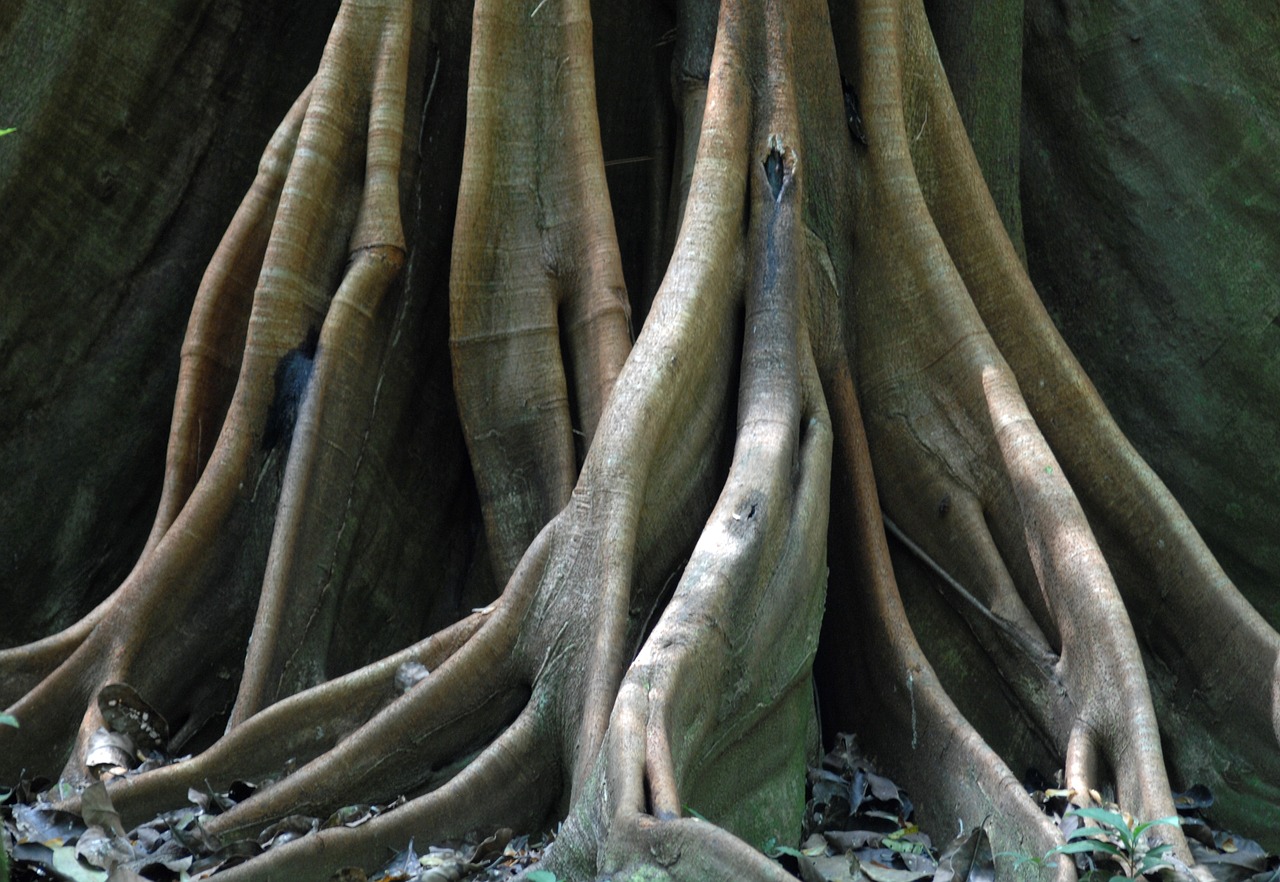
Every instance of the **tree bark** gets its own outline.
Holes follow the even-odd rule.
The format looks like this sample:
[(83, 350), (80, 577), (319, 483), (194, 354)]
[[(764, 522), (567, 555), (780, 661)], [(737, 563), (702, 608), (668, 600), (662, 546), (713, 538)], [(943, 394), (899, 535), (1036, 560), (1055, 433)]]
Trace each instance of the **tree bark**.
[[(1097, 789), (1141, 820), (1173, 815), (1172, 786), (1209, 782), (1227, 823), (1266, 841), (1280, 825), (1280, 641), (1271, 609), (1240, 594), (1169, 492), (1122, 433), (1034, 290), (1020, 247), (1025, 224), (1033, 274), (1046, 230), (1017, 199), (1020, 170), (1057, 154), (1020, 143), (1019, 118), (1035, 137), (1054, 101), (1021, 91), (1023, 3), (927, 8), (918, 0), (687, 3), (651, 15), (580, 1), (345, 0), (310, 80), (301, 76), (234, 217), (204, 204), (200, 151), (247, 112), (238, 91), (193, 129), (173, 109), (218, 81), (239, 33), (273, 46), (263, 14), (222, 6), (189, 28), (157, 10), (129, 58), (161, 58), (195, 72), (163, 92), (155, 133), (137, 137), (90, 101), (80, 142), (52, 153), (53, 183), (19, 187), (63, 117), (32, 111), (4, 179), (15, 210), (14, 265), (35, 273), (34, 248), (66, 235), (73, 181), (95, 180), (84, 139), (107, 129), (140, 170), (155, 166), (156, 198), (178, 221), (141, 210), (149, 190), (135, 184), (88, 219), (115, 232), (74, 252), (75, 273), (134, 279), (177, 230), (226, 226), (190, 304), (161, 486), (127, 480), (128, 506), (155, 505), (149, 536), (98, 502), (114, 486), (77, 443), (78, 459), (37, 469), (87, 477), (57, 491), (73, 516), (16, 545), (15, 575), (51, 569), (40, 602), (0, 656), (0, 694), (22, 728), (0, 728), (0, 772), (89, 781), (88, 747), (123, 693), (170, 721), (165, 748), (194, 758), (112, 782), (110, 794), (128, 825), (183, 803), (189, 787), (276, 780), (204, 826), (223, 841), (251, 836), (289, 814), (322, 817), (348, 803), (409, 801), (357, 828), (331, 827), (221, 873), (229, 880), (320, 877), (343, 865), (377, 866), (389, 847), (504, 827), (533, 831), (564, 820), (544, 865), (566, 878), (782, 879), (760, 847), (796, 839), (806, 770), (825, 735), (849, 729), (916, 798), (933, 829), (988, 824), (998, 852), (1041, 854), (1063, 839), (1010, 769), (1059, 768), (1081, 802)], [(6, 318), (6, 457), (107, 418), (78, 408), (98, 359), (166, 327), (123, 281), (109, 307), (63, 278), (79, 311), (118, 311), (121, 330), (23, 308)], [(52, 393), (27, 379), (39, 343), (62, 331), (68, 342)], [(142, 114), (152, 77), (139, 61), (122, 77), (117, 106)], [(0, 29), (12, 45), (33, 45), (39, 19), (16, 5)], [(105, 384), (164, 356), (148, 350), (111, 363)], [(1025, 180), (1021, 190), (1065, 202), (1086, 191)], [(65, 38), (86, 40), (106, 24), (90, 9)], [(1027, 0), (1032, 41), (1057, 13)], [(1028, 84), (1057, 71), (1027, 54)], [(1178, 857), (1192, 861), (1180, 830), (1162, 830)], [(75, 84), (79, 75), (49, 62), (47, 80)], [(155, 425), (154, 394), (138, 402), (138, 420)], [(408, 662), (430, 673), (397, 688)], [(1061, 136), (1068, 150), (1106, 142)], [(184, 262), (163, 275), (181, 291)], [(639, 126), (616, 107), (643, 108)]]

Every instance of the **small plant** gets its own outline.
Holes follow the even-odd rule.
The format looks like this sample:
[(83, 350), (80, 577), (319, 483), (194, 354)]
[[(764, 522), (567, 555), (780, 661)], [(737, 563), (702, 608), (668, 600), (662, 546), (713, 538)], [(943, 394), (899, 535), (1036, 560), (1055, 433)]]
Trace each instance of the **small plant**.
[(771, 836), (766, 841), (762, 848), (763, 853), (768, 857), (775, 860), (784, 855), (798, 859), (803, 856), (801, 851), (793, 847), (780, 845), (777, 841), (776, 837)]
[(1168, 856), (1172, 846), (1166, 843), (1151, 845), (1146, 834), (1153, 827), (1161, 825), (1177, 826), (1182, 820), (1175, 816), (1135, 824), (1119, 813), (1096, 807), (1071, 809), (1067, 814), (1096, 822), (1098, 826), (1080, 826), (1069, 835), (1067, 842), (1050, 850), (1045, 856), (1045, 862), (1055, 855), (1066, 854), (1074, 855), (1081, 854), (1091, 855), (1096, 861), (1117, 865), (1122, 873), (1107, 876), (1103, 870), (1094, 867), (1085, 877), (1096, 880), (1107, 878), (1112, 882), (1135, 879), (1162, 868), (1175, 866)]
[(1049, 859), (1051, 855), (1041, 856), (1034, 856), (1024, 852), (1013, 852), (1008, 851), (996, 853), (995, 858), (1007, 857), (1013, 859), (1013, 867), (1015, 871), (1026, 865), (1030, 865), (1038, 870), (1044, 868), (1056, 866), (1056, 862)]

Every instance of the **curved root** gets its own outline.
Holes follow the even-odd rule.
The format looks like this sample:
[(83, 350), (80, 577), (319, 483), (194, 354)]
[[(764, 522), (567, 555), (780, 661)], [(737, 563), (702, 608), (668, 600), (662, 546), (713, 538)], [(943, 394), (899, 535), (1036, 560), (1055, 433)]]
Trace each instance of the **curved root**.
[[(414, 411), (412, 355), (396, 347), (420, 319), (398, 281), (414, 250), (401, 227), (404, 179), (423, 172), (404, 143), (425, 66), (426, 11), (401, 2), (344, 2), (319, 73), (280, 127), (205, 278), (187, 331), (161, 502), (143, 558), (113, 596), (73, 629), (0, 655), (0, 692), (24, 725), (19, 735), (0, 727), (6, 773), (52, 769), (71, 751), (64, 778), (84, 781), (86, 740), (105, 720), (93, 700), (102, 685), (125, 681), (193, 734), (234, 694), (226, 733), (196, 758), (111, 784), (115, 805), (130, 824), (183, 801), (188, 788), (297, 769), (204, 825), (211, 835), (236, 839), (290, 814), (325, 815), (346, 803), (412, 799), (357, 828), (327, 828), (223, 872), (229, 880), (320, 877), (340, 864), (377, 865), (405, 842), (568, 818), (546, 864), (573, 879), (654, 872), (675, 880), (786, 878), (757, 847), (794, 838), (803, 805), (803, 768), (816, 752), (812, 665), (828, 728), (852, 725), (939, 827), (991, 823), (998, 850), (1040, 854), (1063, 840), (1009, 770), (1017, 762), (1058, 761), (1078, 794), (1100, 789), (1142, 819), (1174, 815), (1169, 778), (1216, 773), (1160, 722), (1170, 718), (1205, 730), (1229, 709), (1220, 742), (1253, 776), (1213, 779), (1232, 805), (1275, 796), (1280, 773), (1280, 637), (1229, 585), (1176, 504), (1124, 440), (1040, 306), (979, 174), (917, 0), (863, 0), (829, 20), (826, 4), (738, 1), (682, 7), (675, 82), (682, 130), (671, 164), (673, 255), (634, 346), (597, 117), (591, 24), (586, 0), (524, 6), (481, 0), (474, 11), (466, 138), (449, 280), (453, 384), (478, 491), (489, 566), (504, 592), (486, 608), (377, 662), (334, 647), (342, 615), (384, 572), (365, 560), (398, 541), (355, 532), (370, 500), (395, 496), (395, 437), (382, 426)], [(962, 667), (978, 657), (1002, 681), (1018, 732), (991, 732), (990, 685)], [(980, 646), (955, 652), (936, 639), (937, 623), (965, 620)], [(431, 673), (400, 695), (395, 674), (411, 660)], [(924, 567), (894, 566), (885, 525)], [(1164, 833), (1185, 862), (1192, 856), (1177, 830)], [(954, 611), (929, 605), (935, 583)]]

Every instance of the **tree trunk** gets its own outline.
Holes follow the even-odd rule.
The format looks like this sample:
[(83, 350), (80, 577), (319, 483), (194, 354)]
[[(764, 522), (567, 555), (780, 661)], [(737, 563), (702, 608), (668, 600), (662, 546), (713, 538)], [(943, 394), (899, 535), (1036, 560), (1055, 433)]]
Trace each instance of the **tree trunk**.
[[(1209, 783), (1220, 822), (1280, 847), (1280, 635), (1261, 577), (1280, 568), (1219, 535), (1254, 604), (1237, 590), (1173, 497), (1124, 436), (1037, 296), (1026, 267), (1053, 291), (1123, 305), (1185, 247), (1150, 189), (1183, 159), (1137, 137), (1172, 75), (1159, 57), (1186, 25), (1093, 47), (1113, 27), (1035, 0), (995, 4), (681, 2), (674, 11), (561, 0), (345, 0), (335, 12), (310, 3), (269, 12), (231, 4), (91, 4), (55, 24), (19, 2), (0, 14), (0, 39), (35, 72), (0, 152), (5, 211), (2, 457), (17, 481), (4, 525), (15, 623), (0, 654), (0, 696), (22, 728), (0, 727), (0, 773), (91, 781), (96, 732), (120, 727), (121, 701), (149, 724), (130, 736), (194, 758), (112, 782), (109, 792), (128, 825), (184, 803), (189, 787), (279, 779), (205, 825), (224, 841), (257, 834), (280, 817), (409, 798), (361, 827), (324, 829), (224, 872), (227, 879), (320, 878), (343, 865), (377, 866), (390, 848), (506, 826), (531, 831), (564, 821), (544, 864), (565, 878), (786, 879), (759, 847), (795, 839), (819, 736), (852, 730), (940, 832), (988, 823), (997, 852), (1042, 853), (1063, 839), (1010, 769), (1060, 769), (1080, 801), (1100, 790), (1139, 820), (1174, 815), (1172, 788)], [(1188, 111), (1160, 120), (1214, 170), (1240, 139), (1261, 162), (1278, 129), (1263, 113), (1247, 132), (1193, 132)], [(1229, 331), (1168, 348), (1184, 386), (1239, 374), (1244, 354), (1203, 373), (1231, 337)], [(1120, 53), (1144, 42), (1155, 55), (1115, 62), (1141, 122), (1119, 126), (1097, 106), (1117, 100), (1090, 52)], [(1120, 415), (1149, 440), (1179, 394), (1161, 392)], [(1178, 471), (1201, 507), (1244, 519), (1244, 505), (1209, 493), (1195, 464)], [(1264, 355), (1277, 293), (1230, 292), (1248, 307)], [(1264, 207), (1223, 190), (1222, 230), (1245, 229)], [(162, 482), (156, 429), (175, 361), (179, 365)], [(1108, 318), (1079, 335), (1159, 343)], [(1107, 352), (1098, 354), (1113, 402), (1132, 402)], [(1232, 14), (1216, 10), (1209, 46), (1232, 46)], [(1252, 505), (1277, 489), (1261, 481), (1237, 492)], [(1164, 828), (1176, 855), (1192, 862), (1181, 831)], [(1187, 252), (1186, 279), (1217, 280)], [(333, 25), (318, 61), (316, 29), (326, 10)], [(1237, 94), (1214, 80), (1217, 109)], [(430, 672), (398, 688), (411, 662)]]

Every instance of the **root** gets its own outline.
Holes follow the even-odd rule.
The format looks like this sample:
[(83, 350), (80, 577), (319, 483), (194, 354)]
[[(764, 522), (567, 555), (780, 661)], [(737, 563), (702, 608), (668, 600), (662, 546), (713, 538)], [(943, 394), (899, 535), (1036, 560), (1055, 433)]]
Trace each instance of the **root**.
[[(883, 530), (868, 440), (852, 379), (846, 374), (833, 377), (826, 390), (833, 409), (840, 463), (836, 497), (847, 501), (832, 510), (837, 522), (851, 525), (848, 546), (859, 550), (852, 560), (833, 560), (833, 572), (871, 589), (863, 593), (839, 592), (840, 581), (832, 581), (836, 599), (823, 627), (857, 635), (861, 639), (838, 642), (825, 661), (824, 668), (858, 672), (860, 683), (876, 685), (855, 690), (861, 701), (852, 708), (834, 701), (828, 711), (844, 720), (856, 720), (870, 747), (887, 760), (901, 755), (909, 744), (908, 760), (899, 766), (903, 781), (916, 793), (929, 792), (931, 801), (920, 808), (933, 829), (943, 830), (958, 817), (966, 828), (992, 820), (996, 851), (1039, 855), (1060, 842), (1060, 833), (1025, 793), (1005, 762), (992, 750), (951, 699), (916, 640), (899, 593)], [(1074, 871), (1063, 862), (1055, 875), (1062, 882), (1074, 878)]]
[[(274, 704), (225, 735), (207, 750), (187, 761), (161, 767), (143, 775), (120, 778), (110, 782), (109, 791), (114, 805), (127, 826), (135, 825), (186, 801), (189, 788), (206, 788), (222, 793), (236, 780), (261, 781), (279, 774), (282, 769), (306, 763), (324, 754), (398, 696), (395, 678), (401, 666), (414, 661), (434, 672), (476, 633), (486, 617), (478, 613), (416, 645), (367, 667)], [(58, 805), (65, 811), (79, 812), (78, 796)]]
[[(329, 309), (314, 386), (325, 387), (330, 370), (339, 372), (351, 317), (372, 311), (399, 267), (404, 245), (400, 232), (397, 185), (405, 62), (387, 40), (407, 37), (408, 21), (349, 14), (337, 23), (324, 70), (334, 70), (328, 83), (323, 75), (297, 102), (268, 147), (255, 182), (207, 272), (188, 331), (162, 502), (145, 554), (119, 589), (83, 622), (53, 640), (5, 652), (4, 669), (46, 673), (11, 709), (31, 724), (14, 750), (5, 751), (6, 772), (51, 771), (51, 760), (64, 754), (76, 724), (66, 710), (89, 703), (63, 778), (83, 781), (86, 738), (104, 722), (90, 699), (105, 682), (129, 682), (152, 703), (182, 715), (202, 712), (182, 703), (180, 696), (212, 697), (172, 671), (186, 671), (193, 680), (210, 667), (237, 670), (254, 597), (243, 586), (262, 582), (258, 552), (275, 516), (271, 499), (254, 506), (264, 478), (283, 466), (284, 451), (259, 449), (280, 372), (276, 367), (325, 316), (329, 278), (337, 274), (350, 242), (354, 260)], [(267, 567), (276, 580), (263, 591), (264, 626), (257, 632), (240, 697), (242, 707), (262, 704), (263, 677), (279, 665), (276, 637), (288, 632), (271, 624), (271, 606), (286, 590), (279, 573), (279, 553)], [(344, 107), (335, 114), (336, 90), (357, 73), (348, 62), (371, 55), (385, 61), (376, 76), (374, 92), (374, 109)], [(367, 123), (369, 151), (361, 170), (346, 153), (345, 136), (365, 144), (357, 129)], [(296, 489), (283, 494), (278, 550), (296, 538), (287, 512)], [(314, 224), (315, 203), (349, 207)], [(300, 413), (297, 435), (305, 436), (319, 406)], [(227, 402), (227, 375), (238, 368), (239, 378)], [(256, 293), (249, 284), (257, 263), (263, 267)], [(365, 51), (369, 40), (387, 47), (387, 54)], [(247, 547), (239, 550), (223, 533), (241, 536)], [(214, 588), (225, 578), (239, 593)], [(52, 671), (54, 654), (67, 654)], [(325, 391), (304, 398), (314, 404)], [(364, 192), (352, 181), (363, 176)]]
[(219, 836), (244, 830), (256, 830), (290, 814), (325, 816), (347, 802), (384, 803), (431, 782), (433, 773), (486, 743), (526, 705), (526, 691), (513, 681), (506, 659), (510, 646), (501, 633), (511, 631), (510, 618), (499, 612), (435, 672), (321, 755), (282, 780), (208, 822), (207, 831)]
[(458, 401), (479, 488), (495, 575), (504, 583), (536, 534), (569, 500), (581, 460), (576, 451), (591, 444), (603, 408), (630, 347), (629, 308), (605, 179), (597, 119), (588, 4), (578, 0), (534, 17), (517, 5), (481, 1), (476, 7), (468, 106), (468, 137), (451, 273), (451, 344)]
[[(326, 828), (220, 873), (229, 879), (322, 878), (338, 865), (376, 866), (403, 845), (508, 826), (527, 831), (566, 818), (546, 866), (572, 880), (651, 874), (676, 880), (788, 878), (758, 848), (794, 839), (803, 807), (803, 768), (819, 753), (813, 666), (827, 728), (856, 728), (879, 762), (909, 787), (938, 831), (990, 823), (996, 851), (1042, 854), (1063, 839), (1011, 772), (1031, 753), (1062, 763), (1070, 788), (1103, 791), (1139, 819), (1172, 816), (1171, 781), (1212, 771), (1165, 720), (1221, 730), (1221, 749), (1250, 774), (1212, 779), (1237, 801), (1274, 797), (1280, 774), (1280, 636), (1237, 595), (1164, 488), (1128, 446), (1043, 312), (987, 193), (946, 85), (919, 0), (862, 0), (852, 6), (734, 0), (682, 6), (674, 81), (681, 131), (669, 171), (672, 257), (635, 344), (601, 149), (588, 3), (475, 5), (465, 146), (448, 281), (452, 378), (485, 533), (481, 548), (502, 595), (423, 641), (423, 607), (395, 608), (396, 599), (433, 593), (436, 572), (383, 601), (389, 570), (428, 558), (393, 546), (441, 541), (400, 494), (394, 462), (437, 453), (399, 450), (396, 423), (418, 419), (421, 351), (402, 341), (428, 322), (412, 297), (414, 237), (445, 245), (440, 230), (402, 230), (408, 180), (424, 172), (405, 137), (425, 99), (427, 12), (404, 2), (344, 2), (318, 74), (283, 122), (205, 277), (188, 328), (159, 511), (140, 562), (117, 591), (74, 628), (0, 655), (0, 690), (23, 728), (0, 727), (1, 773), (54, 772), (83, 783), (88, 739), (105, 722), (95, 699), (106, 683), (129, 684), (201, 745), (209, 719), (227, 719), (227, 730), (195, 758), (110, 784), (116, 808), (131, 826), (184, 801), (189, 787), (223, 788), (239, 777), (276, 780), (203, 826), (228, 842), (293, 813), (324, 818), (346, 803), (408, 801), (356, 828)], [(946, 639), (978, 641), (963, 654), (916, 632), (932, 579), (967, 626)], [(343, 614), (369, 603), (390, 603), (384, 649), (340, 647)], [(991, 685), (958, 668), (981, 652), (990, 660), (1018, 732), (986, 733)], [(925, 567), (895, 569), (885, 526)], [(378, 504), (411, 526), (388, 536), (366, 510)], [(411, 661), (431, 672), (402, 694), (395, 677)], [(1184, 862), (1192, 856), (1177, 830), (1165, 834)], [(463, 18), (447, 6), (439, 28)]]
[[(1017, 693), (1025, 715), (1044, 729), (1043, 739), (1066, 753), (1071, 784), (1085, 791), (1114, 785), (1117, 800), (1137, 817), (1164, 817), (1173, 813), (1168, 773), (1142, 653), (1126, 605), (1143, 596), (1121, 591), (1075, 493), (1076, 474), (1087, 493), (1098, 475), (1097, 449), (1119, 436), (1081, 373), (1045, 392), (1045, 365), (1075, 367), (1061, 346), (1043, 347), (1055, 335), (1033, 294), (979, 177), (949, 96), (929, 79), (904, 77), (906, 69), (935, 63), (918, 6), (869, 3), (858, 33), (887, 28), (900, 34), (900, 57), (881, 52), (860, 82), (870, 150), (867, 195), (876, 224), (863, 229), (861, 266), (874, 267), (896, 237), (926, 259), (903, 266), (880, 266), (857, 319), (860, 385), (870, 406), (870, 445), (886, 508), (924, 552), (965, 585), (976, 585), (985, 631), (1004, 647), (988, 650)], [(1227, 585), (1218, 608), (1258, 639), (1269, 678), (1274, 634), (1252, 611), (1241, 620), (1233, 590)], [(1125, 486), (1161, 489), (1153, 476), (1132, 470), (1136, 459), (1126, 449), (1114, 465), (1130, 477)], [(1052, 646), (1059, 656), (1052, 673), (1023, 664), (1025, 676), (1016, 676), (1017, 658), (1043, 657)], [(1014, 371), (1038, 392), (1029, 411)], [(1066, 702), (1045, 702), (1045, 686), (1061, 688)], [(1185, 861), (1190, 856), (1178, 831), (1167, 835)], [(1131, 519), (1116, 529), (1121, 536), (1142, 535)], [(1001, 354), (1006, 343), (1014, 349), (1013, 372)], [(1183, 536), (1193, 535), (1181, 517), (1170, 519)], [(1074, 400), (1084, 401), (1091, 418), (1071, 410)], [(1080, 426), (1098, 427), (1092, 439), (1080, 439)], [(1058, 464), (1057, 438), (1071, 460)], [(1047, 442), (1039, 427), (1047, 425), (1059, 429)], [(1201, 569), (1201, 584), (1222, 581)], [(983, 319), (1000, 332), (993, 340)], [(1015, 290), (1022, 306), (1008, 306)], [(1115, 781), (1098, 780), (1107, 769)], [(901, 112), (916, 107), (914, 120)]]
[[(978, 177), (972, 150), (951, 124), (930, 128), (921, 179), (925, 200), (978, 312), (1020, 382), (1028, 409), (1057, 457), (1094, 530), (1127, 608), (1142, 611), (1131, 620), (1145, 651), (1178, 674), (1171, 685), (1152, 680), (1162, 717), (1176, 715), (1216, 739), (1239, 745), (1233, 759), (1179, 751), (1182, 779), (1210, 783), (1232, 823), (1244, 823), (1263, 806), (1276, 804), (1280, 791), (1260, 784), (1280, 779), (1276, 747), (1280, 742), (1280, 715), (1257, 697), (1279, 690), (1280, 636), (1244, 599), (1228, 579), (1176, 501), (1119, 430), (1093, 386), (1049, 318), (1005, 237), (998, 234), (999, 220), (987, 192), (973, 183)], [(955, 119), (955, 105), (942, 93), (924, 98), (938, 119)], [(1222, 774), (1223, 766), (1237, 763), (1250, 767), (1251, 773), (1228, 782)], [(1199, 740), (1190, 734), (1173, 742), (1177, 746)]]
[[(213, 451), (217, 428), (225, 417), (243, 354), (247, 317), (274, 216), (311, 94), (310, 86), (298, 98), (265, 149), (256, 178), (226, 232), (197, 292), (182, 353), (183, 365), (175, 400), (161, 501), (140, 561), (148, 561), (188, 500)], [(113, 607), (110, 599), (67, 630), (34, 643), (1, 652), (0, 704), (9, 706), (34, 689), (81, 646)]]
[(534, 715), (526, 713), (448, 783), (356, 828), (333, 827), (270, 850), (259, 858), (218, 874), (229, 882), (246, 882), (284, 878), (321, 878), (340, 866), (377, 867), (411, 841), (447, 841), (478, 830), (488, 831), (505, 826), (514, 829), (539, 829), (547, 823), (558, 770), (538, 731)]

